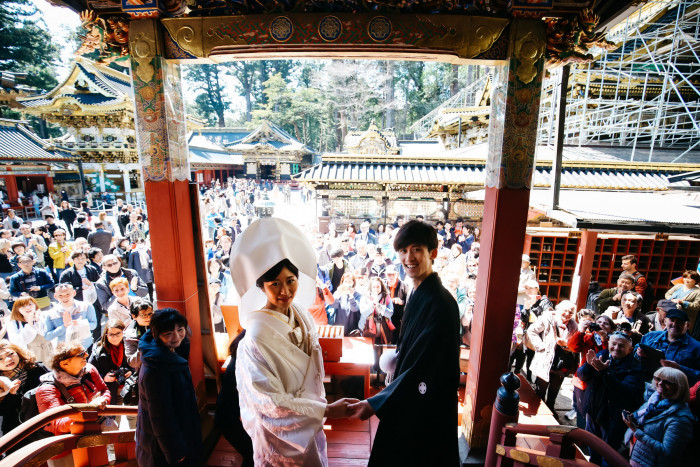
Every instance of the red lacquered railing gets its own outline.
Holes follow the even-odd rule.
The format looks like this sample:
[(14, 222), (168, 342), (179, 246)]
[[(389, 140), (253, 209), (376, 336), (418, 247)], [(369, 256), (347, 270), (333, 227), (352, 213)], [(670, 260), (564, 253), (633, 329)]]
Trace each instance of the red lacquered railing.
[(0, 461), (0, 467), (30, 465), (40, 465), (52, 457), (72, 451), (75, 467), (101, 466), (110, 464), (107, 451), (107, 445), (113, 445), (115, 458), (113, 465), (137, 465), (135, 459), (134, 430), (115, 431), (103, 432), (98, 419), (104, 416), (119, 416), (124, 415), (137, 416), (137, 406), (109, 406), (101, 410), (87, 404), (72, 404), (56, 407), (44, 412), (24, 423), (0, 438), (0, 452), (5, 452), (29, 436), (55, 420), (69, 416), (73, 421), (70, 434), (49, 437), (29, 444), (8, 455), (4, 460)]
[[(601, 455), (611, 467), (629, 467), (630, 465), (626, 459), (603, 440), (589, 432), (575, 427), (565, 426), (548, 426), (524, 424), (509, 424), (503, 428), (500, 442), (496, 445), (495, 450), (498, 457), (496, 466), (514, 465), (519, 466), (523, 465), (574, 466), (590, 466), (597, 465), (576, 458), (577, 446), (587, 446)], [(516, 438), (518, 434), (524, 435), (548, 437), (550, 442), (546, 447), (544, 452), (532, 450), (516, 446)]]
[[(500, 379), (502, 387), (498, 390), (492, 413), (485, 464), (489, 467), (505, 467), (516, 466), (579, 467), (597, 465), (586, 461), (579, 453), (578, 447), (587, 446), (604, 458), (610, 467), (629, 467), (630, 465), (624, 457), (604, 441), (591, 433), (575, 427), (558, 425), (551, 426), (514, 423), (518, 421), (520, 397), (517, 390), (520, 386), (520, 378), (512, 373), (505, 373)], [(548, 438), (547, 442), (542, 443), (544, 451), (517, 446), (517, 435), (534, 436)]]

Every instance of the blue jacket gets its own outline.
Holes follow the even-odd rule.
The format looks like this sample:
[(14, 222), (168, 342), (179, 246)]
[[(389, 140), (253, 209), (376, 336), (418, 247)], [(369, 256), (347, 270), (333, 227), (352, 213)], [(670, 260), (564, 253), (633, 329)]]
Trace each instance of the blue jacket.
[[(21, 270), (10, 277), (10, 283), (9, 292), (14, 297), (18, 297), (25, 292), (34, 298), (46, 297), (50, 289), (54, 287), (54, 283), (50, 275), (43, 269), (37, 268), (33, 268), (32, 273), (26, 274)], [(28, 289), (27, 278), (33, 275), (36, 282), (31, 286), (40, 286), (40, 291), (29, 291)]]
[(640, 343), (665, 352), (666, 359), (676, 362), (680, 365), (680, 370), (684, 372), (688, 378), (690, 388), (700, 380), (700, 342), (691, 337), (686, 333), (679, 339), (673, 342), (669, 342), (667, 338), (667, 330), (650, 332), (643, 336)]
[(149, 330), (144, 334), (139, 342), (139, 349), (141, 356), (141, 366), (139, 370), (139, 407), (136, 434), (136, 449), (138, 465), (142, 467), (178, 464), (181, 459), (186, 459), (178, 465), (199, 465), (203, 453), (201, 428), (197, 402), (187, 359), (176, 352), (172, 352), (155, 340)]
[[(634, 411), (643, 403), (644, 381), (644, 373), (638, 361), (631, 354), (621, 360), (612, 360), (609, 369), (599, 372), (586, 362), (577, 371), (578, 378), (586, 383), (586, 387), (583, 397), (583, 406), (578, 409), (587, 414), (595, 423), (604, 428), (604, 441), (608, 442), (613, 448), (618, 449), (622, 443), (626, 427), (621, 415), (623, 410)], [(598, 358), (604, 361), (610, 360), (609, 352), (606, 348), (597, 354)]]
[[(45, 324), (45, 338), (49, 341), (55, 339), (59, 342), (66, 342), (66, 329), (63, 322), (63, 308), (61, 304), (57, 303), (46, 313)], [(72, 320), (87, 319), (90, 326), (91, 331), (95, 330), (98, 324), (94, 307), (90, 304), (82, 301), (74, 300), (74, 307), (72, 313)], [(82, 344), (86, 350), (93, 344), (93, 336), (91, 335), (82, 341)]]
[[(642, 466), (649, 467), (680, 466), (685, 452), (693, 436), (693, 425), (694, 417), (686, 403), (676, 402), (663, 412), (644, 421), (634, 434), (636, 441), (630, 453), (630, 460), (634, 460)], [(642, 407), (647, 406), (647, 402)]]

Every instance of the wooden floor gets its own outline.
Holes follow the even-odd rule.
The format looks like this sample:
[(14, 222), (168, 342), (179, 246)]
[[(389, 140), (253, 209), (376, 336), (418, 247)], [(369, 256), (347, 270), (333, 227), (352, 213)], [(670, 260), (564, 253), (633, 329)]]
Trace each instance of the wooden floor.
[[(323, 428), (327, 438), (329, 467), (366, 466), (368, 461), (379, 420), (374, 416), (369, 421), (361, 421), (340, 419), (336, 420), (327, 420)], [(559, 425), (547, 406), (537, 397), (525, 378), (521, 376), (521, 387), (519, 391), (521, 400), (519, 423), (546, 425)], [(217, 444), (206, 465), (214, 467), (233, 466), (240, 466), (242, 458), (228, 442), (222, 437)], [(544, 451), (550, 440), (540, 437), (519, 435), (517, 440), (516, 445), (529, 450)], [(460, 406), (459, 410), (461, 415), (464, 388), (461, 388), (459, 400)], [(372, 388), (371, 394), (378, 392), (378, 388)]]
[[(329, 420), (323, 428), (327, 438), (329, 466), (344, 467), (366, 466), (368, 461), (378, 422), (377, 417), (373, 417), (367, 421), (346, 420), (342, 419), (336, 420)], [(242, 458), (228, 442), (222, 437), (218, 442), (206, 465), (214, 467), (233, 466), (240, 466)]]

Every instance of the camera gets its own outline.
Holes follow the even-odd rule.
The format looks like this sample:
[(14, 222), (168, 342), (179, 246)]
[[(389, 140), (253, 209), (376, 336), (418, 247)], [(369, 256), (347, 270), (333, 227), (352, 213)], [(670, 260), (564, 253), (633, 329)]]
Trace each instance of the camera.
[(595, 322), (591, 322), (588, 327), (588, 329), (592, 332), (600, 331), (602, 329), (600, 325)]
[(117, 384), (120, 386), (124, 385), (126, 381), (126, 376), (125, 376), (128, 371), (127, 369), (123, 368), (120, 368), (113, 370), (112, 373), (116, 379)]

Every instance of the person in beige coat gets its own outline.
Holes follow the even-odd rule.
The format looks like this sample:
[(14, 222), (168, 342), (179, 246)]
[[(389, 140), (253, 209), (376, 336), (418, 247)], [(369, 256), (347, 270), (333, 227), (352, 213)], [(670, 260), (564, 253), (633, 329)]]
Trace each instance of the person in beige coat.
[[(565, 299), (557, 305), (555, 310), (546, 309), (528, 329), (527, 333), (530, 344), (535, 351), (535, 355), (530, 368), (535, 379), (537, 395), (544, 400), (549, 407), (552, 409), (565, 375), (576, 370), (576, 355), (567, 348), (569, 338), (577, 329), (577, 325), (572, 319), (575, 312), (575, 304)], [(558, 353), (557, 366), (562, 368), (553, 368), (554, 359)]]

